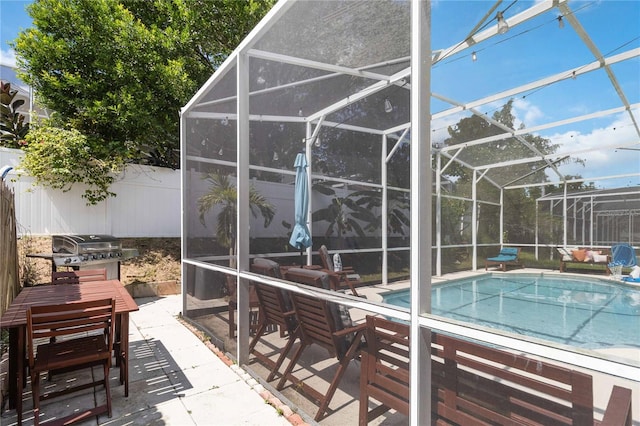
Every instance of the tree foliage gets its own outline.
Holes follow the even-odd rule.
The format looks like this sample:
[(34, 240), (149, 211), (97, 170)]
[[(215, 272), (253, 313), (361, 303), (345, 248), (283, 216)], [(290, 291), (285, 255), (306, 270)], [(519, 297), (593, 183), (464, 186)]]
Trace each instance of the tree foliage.
[[(478, 164), (490, 164), (499, 162), (525, 158), (534, 157), (534, 152), (526, 145), (514, 138), (508, 138), (473, 147), (473, 163)], [(450, 126), (448, 130), (450, 137), (444, 141), (446, 146), (459, 145), (471, 141), (505, 133), (503, 129), (491, 123), (484, 118), (474, 114), (474, 115), (461, 119), (455, 126)], [(527, 176), (533, 181), (540, 182), (547, 180), (544, 170), (536, 171), (540, 165), (533, 162), (501, 167), (499, 171), (501, 180), (508, 181)], [(558, 148), (558, 144), (553, 144), (551, 140), (531, 134), (527, 134), (522, 136), (528, 145), (545, 154), (553, 154)], [(516, 129), (515, 123), (516, 118), (513, 114), (513, 100), (509, 100), (501, 109), (495, 112), (491, 118), (495, 121), (511, 129)], [(472, 179), (471, 170), (458, 163), (454, 163), (446, 170), (449, 174), (458, 178), (457, 182), (459, 186), (469, 184)], [(525, 129), (524, 123), (519, 126), (517, 130)], [(492, 189), (483, 187), (486, 191)]]
[(20, 168), (28, 170), (30, 175), (35, 178), (34, 184), (69, 191), (75, 183), (87, 185), (83, 195), (88, 204), (95, 204), (115, 194), (108, 190), (114, 179), (114, 173), (120, 172), (118, 158), (114, 156), (110, 157), (102, 152), (95, 152), (92, 148), (93, 144), (89, 143), (86, 136), (74, 129), (66, 129), (49, 125), (37, 125), (26, 136), (26, 144), (23, 148), (25, 154), (21, 161)]
[[(511, 189), (505, 193), (504, 204), (505, 215), (504, 232), (505, 241), (532, 241), (535, 230), (531, 224), (535, 223), (535, 201), (541, 194), (541, 187)], [(559, 147), (550, 140), (533, 134), (523, 134), (524, 143), (512, 137), (473, 147), (473, 164), (489, 164), (512, 160), (535, 157), (536, 155), (532, 148), (544, 155), (554, 154)], [(473, 115), (462, 119), (448, 130), (450, 137), (445, 140), (446, 146), (461, 145), (467, 142), (505, 133), (505, 130), (482, 117)], [(516, 182), (520, 184), (545, 182), (549, 180), (544, 169), (537, 161), (500, 167), (497, 171), (502, 182)], [(446, 170), (449, 175), (455, 177), (456, 187), (458, 195), (470, 197), (473, 177), (472, 170), (458, 163), (454, 163)], [(513, 100), (509, 100), (500, 110), (495, 112), (491, 118), (495, 121), (511, 129), (515, 129), (516, 118), (513, 113)], [(482, 218), (485, 235), (479, 235), (480, 241), (497, 234), (496, 210), (485, 206), (484, 211), (494, 216)], [(495, 200), (500, 189), (482, 179), (478, 184), (478, 193), (482, 194), (482, 199), (487, 200), (495, 193)], [(449, 205), (443, 204), (442, 220), (444, 228), (455, 229), (456, 223), (448, 224), (447, 221), (458, 221), (460, 216), (459, 211), (455, 214), (445, 211)], [(582, 184), (576, 184), (571, 187), (577, 189), (588, 187)], [(521, 130), (525, 128), (524, 122), (517, 129)], [(582, 159), (572, 160), (582, 164)], [(451, 238), (454, 242), (456, 238), (455, 232)], [(462, 205), (461, 201), (452, 203)]]
[(121, 159), (177, 168), (179, 148), (179, 110), (270, 8), (275, 0), (145, 0), (37, 0), (27, 8), (33, 20), (33, 27), (21, 32), (12, 45), (17, 53), (19, 66), (24, 72), (19, 76), (34, 88), (41, 104), (59, 113), (62, 120), (85, 136), (88, 143), (101, 145), (100, 152), (117, 153)]
[[(220, 210), (217, 216), (216, 231), (216, 237), (218, 244), (229, 249), (230, 259), (230, 267), (235, 267), (234, 255), (236, 246), (237, 208), (237, 190), (229, 180), (228, 176), (221, 174), (215, 173), (209, 175), (205, 178), (210, 184), (208, 191), (198, 199), (199, 218), (201, 223), (206, 227), (206, 216), (212, 208), (219, 206)], [(263, 225), (265, 228), (270, 225), (275, 215), (276, 209), (251, 185), (249, 196), (249, 206), (253, 217), (257, 217), (261, 215), (263, 219)]]

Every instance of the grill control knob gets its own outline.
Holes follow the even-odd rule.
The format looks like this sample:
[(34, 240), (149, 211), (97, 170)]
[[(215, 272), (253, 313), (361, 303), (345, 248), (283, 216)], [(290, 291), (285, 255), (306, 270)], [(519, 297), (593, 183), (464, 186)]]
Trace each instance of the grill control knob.
[(66, 258), (64, 261), (65, 264), (67, 264), (71, 262), (71, 258)]

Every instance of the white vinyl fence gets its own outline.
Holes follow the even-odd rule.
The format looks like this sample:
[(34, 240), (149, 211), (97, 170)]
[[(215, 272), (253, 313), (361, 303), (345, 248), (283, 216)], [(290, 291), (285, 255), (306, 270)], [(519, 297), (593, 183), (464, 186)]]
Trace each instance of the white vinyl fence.
[(129, 165), (109, 189), (118, 195), (109, 198), (95, 206), (87, 206), (85, 200), (81, 196), (85, 189), (80, 185), (74, 185), (71, 191), (65, 192), (33, 185), (33, 178), (17, 172), (21, 150), (0, 148), (0, 167), (11, 167), (4, 180), (15, 192), (16, 218), (19, 235), (25, 234), (34, 236), (70, 233), (71, 234), (109, 234), (119, 238), (136, 237), (180, 237), (180, 171), (139, 165)]
[[(180, 237), (180, 171), (140, 165), (129, 165), (110, 188), (116, 195), (94, 206), (87, 206), (82, 196), (85, 187), (77, 184), (68, 192), (33, 185), (33, 178), (17, 170), (22, 150), (0, 148), (0, 169), (6, 166), (12, 167), (3, 181), (15, 190), (16, 217), (19, 235), (88, 234), (106, 234), (121, 238), (152, 237)], [(289, 237), (294, 220), (294, 180), (292, 175), (288, 183), (252, 181), (256, 188), (276, 209), (274, 220), (268, 228), (264, 228), (261, 217), (251, 217), (252, 237)], [(206, 215), (206, 227), (201, 224), (196, 214), (186, 218), (191, 236), (205, 237), (214, 235), (216, 208)], [(190, 188), (197, 193), (187, 199), (195, 201), (207, 192), (209, 184), (199, 172), (188, 172), (185, 177), (191, 181)], [(331, 197), (315, 192), (311, 201), (314, 211), (331, 204)], [(329, 223), (319, 222), (312, 227), (313, 235), (323, 235)], [(342, 188), (335, 188), (338, 196), (345, 197), (350, 191)], [(197, 205), (188, 206), (188, 211), (198, 211)], [(380, 236), (380, 230), (375, 230), (370, 236)], [(230, 178), (234, 185), (236, 179)]]

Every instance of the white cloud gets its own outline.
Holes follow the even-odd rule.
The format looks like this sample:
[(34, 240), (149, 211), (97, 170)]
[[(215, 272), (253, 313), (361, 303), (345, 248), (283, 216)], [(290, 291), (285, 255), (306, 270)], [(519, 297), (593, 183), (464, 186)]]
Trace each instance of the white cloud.
[[(640, 172), (640, 141), (629, 115), (625, 112), (614, 116), (609, 124), (593, 129), (586, 133), (574, 130), (544, 136), (561, 145), (557, 154), (577, 152), (572, 157), (583, 159), (586, 164), (569, 164), (561, 166), (563, 174), (578, 175), (585, 177), (600, 177), (636, 173)], [(639, 110), (633, 111), (637, 121), (640, 117)]]
[(515, 98), (513, 104), (513, 109), (512, 113), (516, 118), (514, 125), (517, 129), (521, 123), (524, 123), (526, 127), (532, 127), (540, 123), (537, 121), (545, 116), (540, 109), (536, 106), (531, 103), (527, 100), (520, 98)]
[(0, 65), (8, 66), (14, 68), (16, 67), (16, 59), (15, 52), (13, 49), (3, 50), (5, 49), (0, 49)]

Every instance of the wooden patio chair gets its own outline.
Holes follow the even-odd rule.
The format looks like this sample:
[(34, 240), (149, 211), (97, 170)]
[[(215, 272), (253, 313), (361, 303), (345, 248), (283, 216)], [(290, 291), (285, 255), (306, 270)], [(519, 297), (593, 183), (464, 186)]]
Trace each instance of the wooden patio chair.
[[(115, 316), (115, 299), (104, 299), (92, 301), (55, 305), (34, 306), (27, 310), (27, 337), (29, 370), (31, 379), (34, 417), (34, 424), (39, 425), (40, 401), (79, 391), (86, 388), (104, 385), (106, 396), (106, 404), (88, 408), (81, 412), (75, 412), (47, 424), (68, 424), (85, 420), (103, 413), (112, 414), (111, 396), (109, 384), (109, 374), (113, 344)], [(66, 387), (58, 391), (49, 392), (45, 389), (43, 394), (40, 384), (40, 373), (52, 371), (76, 371), (95, 366), (103, 366), (103, 373), (98, 380), (92, 373), (92, 382)], [(39, 339), (57, 337), (56, 342), (38, 343)]]
[[(409, 328), (407, 324), (387, 320), (379, 317), (367, 316), (365, 336), (367, 344), (361, 355), (360, 397), (359, 414), (359, 425), (363, 426), (391, 409), (395, 410), (404, 415), (409, 415)], [(379, 405), (369, 410), (369, 399), (379, 401)]]
[[(237, 308), (236, 281), (230, 277), (227, 277), (227, 288), (229, 295), (228, 310), (229, 308), (229, 337), (235, 336), (235, 311)], [(280, 271), (280, 265), (276, 262), (262, 258), (256, 258), (251, 266), (251, 270), (258, 273), (278, 278), (282, 278)], [(250, 317), (250, 325), (251, 331), (255, 334), (259, 328), (260, 316), (260, 306), (256, 291), (251, 283), (249, 295), (250, 299), (249, 302), (250, 310), (256, 309), (258, 312), (251, 312)]]
[[(256, 291), (260, 312), (256, 334), (251, 341), (249, 347), (249, 352), (254, 354), (261, 362), (270, 368), (270, 373), (266, 380), (270, 381), (274, 379), (278, 373), (279, 369), (297, 338), (296, 329), (298, 324), (293, 309), (289, 292), (262, 283), (254, 282), (253, 285)], [(281, 330), (281, 337), (287, 336), (287, 343), (281, 350), (277, 360), (275, 363), (265, 354), (260, 352), (255, 349), (257, 343), (271, 327), (276, 326)], [(272, 276), (278, 278), (276, 271), (279, 271), (279, 266), (275, 268), (271, 266), (255, 262), (251, 267), (252, 271), (263, 275)]]
[[(291, 297), (298, 323), (297, 334), (300, 339), (300, 343), (277, 386), (278, 391), (283, 388), (288, 379), (303, 392), (319, 402), (319, 408), (314, 420), (318, 421), (323, 417), (340, 382), (351, 360), (358, 358), (363, 345), (362, 338), (366, 324), (353, 326), (347, 310), (347, 316), (340, 312), (339, 305), (298, 293), (291, 292)], [(320, 392), (292, 375), (292, 370), (298, 362), (305, 349), (314, 344), (316, 344), (326, 348), (330, 355), (338, 359), (338, 367), (326, 392)], [(329, 274), (311, 270), (300, 270), (306, 271), (311, 281), (320, 282)]]
[[(56, 271), (52, 272), (52, 285), (79, 284), (86, 282), (103, 281), (107, 280), (107, 273), (105, 268), (100, 268), (96, 269), (77, 270), (63, 271)], [(124, 375), (127, 374), (126, 369), (126, 362), (123, 361), (124, 353), (121, 349), (120, 338), (121, 333), (118, 320), (116, 326), (113, 345), (117, 365), (120, 369), (120, 373), (121, 383), (124, 382)], [(50, 339), (51, 342), (55, 342), (56, 338), (53, 335)], [(51, 380), (54, 370), (49, 373), (49, 379)]]
[(83, 282), (98, 281), (103, 281), (107, 280), (106, 268), (100, 269), (76, 270), (70, 271), (58, 271), (52, 272), (52, 284), (56, 285), (61, 284), (78, 284)]
[[(107, 279), (106, 268), (100, 269), (77, 270), (63, 271), (53, 271), (51, 277), (51, 282), (53, 285), (72, 284), (79, 284), (83, 282), (99, 281), (103, 281)], [(56, 339), (54, 335), (49, 340), (54, 343)], [(115, 346), (119, 347), (118, 342)], [(118, 330), (115, 331), (119, 334)], [(51, 374), (48, 376), (51, 378)]]
[(355, 296), (359, 296), (356, 290), (355, 286), (361, 284), (360, 274), (359, 276), (352, 267), (343, 265), (340, 271), (336, 271), (332, 260), (325, 245), (322, 245), (318, 251), (323, 267), (337, 283), (336, 287), (342, 287), (347, 286)]
[[(235, 277), (227, 276), (228, 305), (229, 321), (229, 337), (234, 339), (236, 330), (235, 321), (235, 312), (237, 309), (237, 290)], [(259, 310), (259, 306), (257, 296), (253, 285), (251, 285), (249, 291), (249, 299), (250, 315), (249, 319), (251, 332), (256, 333), (259, 313), (252, 310)]]

